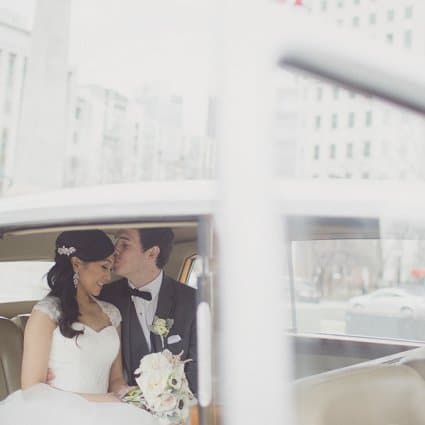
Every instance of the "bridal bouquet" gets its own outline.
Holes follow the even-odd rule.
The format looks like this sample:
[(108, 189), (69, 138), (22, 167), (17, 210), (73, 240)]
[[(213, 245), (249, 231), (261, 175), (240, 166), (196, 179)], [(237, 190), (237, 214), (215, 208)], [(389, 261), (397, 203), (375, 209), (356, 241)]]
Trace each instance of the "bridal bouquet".
[(174, 355), (167, 349), (162, 352), (149, 354), (142, 358), (139, 367), (135, 372), (136, 380), (139, 388), (129, 391), (122, 399), (122, 401), (133, 404), (140, 408), (144, 409), (160, 419), (160, 422), (165, 425), (172, 424), (185, 424), (189, 414), (189, 404), (194, 398), (189, 388), (188, 382), (184, 372), (184, 365), (187, 361), (181, 361), (181, 355)]

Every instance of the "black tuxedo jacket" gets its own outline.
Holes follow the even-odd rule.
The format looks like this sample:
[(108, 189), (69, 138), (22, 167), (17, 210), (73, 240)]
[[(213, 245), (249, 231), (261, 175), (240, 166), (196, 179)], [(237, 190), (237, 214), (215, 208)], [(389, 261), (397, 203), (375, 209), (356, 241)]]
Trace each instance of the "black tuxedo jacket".
[[(174, 323), (167, 338), (164, 338), (165, 346), (174, 354), (178, 354), (183, 351), (182, 359), (193, 359), (185, 364), (185, 370), (192, 392), (197, 393), (197, 352), (196, 329), (196, 291), (192, 288), (182, 284), (164, 275), (159, 292), (156, 314), (157, 317), (174, 319)], [(128, 279), (122, 279), (104, 286), (99, 298), (115, 305), (120, 311), (122, 316), (121, 331), (121, 340), (123, 364), (130, 385), (135, 385), (134, 371), (139, 365), (140, 359), (148, 353), (162, 351), (162, 345), (161, 338), (151, 332), (151, 352), (149, 349), (132, 301), (128, 291)], [(166, 342), (173, 336), (170, 343)], [(172, 342), (180, 339), (178, 342)]]

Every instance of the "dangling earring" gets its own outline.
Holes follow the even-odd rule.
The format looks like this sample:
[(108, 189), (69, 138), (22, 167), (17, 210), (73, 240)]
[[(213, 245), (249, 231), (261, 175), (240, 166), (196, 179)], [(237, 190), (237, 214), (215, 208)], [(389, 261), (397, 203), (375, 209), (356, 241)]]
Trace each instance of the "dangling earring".
[(73, 283), (75, 288), (77, 288), (77, 287), (79, 283), (79, 273), (80, 272), (76, 271), (73, 276)]

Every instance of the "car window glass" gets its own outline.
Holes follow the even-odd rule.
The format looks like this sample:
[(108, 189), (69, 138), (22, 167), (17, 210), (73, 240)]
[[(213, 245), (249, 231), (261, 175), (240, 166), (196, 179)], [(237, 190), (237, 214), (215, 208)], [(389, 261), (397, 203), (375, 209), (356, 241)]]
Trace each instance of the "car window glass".
[(197, 288), (198, 282), (197, 282), (200, 275), (202, 271), (202, 264), (201, 257), (196, 255), (196, 256), (191, 259), (190, 269), (188, 275), (186, 282), (188, 286), (190, 286), (194, 288)]
[(419, 340), (425, 340), (425, 277), (416, 271), (424, 264), (422, 239), (410, 240), (382, 239), (360, 239), (356, 240), (329, 240), (297, 241), (292, 243), (297, 332), (313, 332)]
[(15, 261), (13, 262), (0, 262), (0, 302), (16, 302), (30, 300), (37, 300), (47, 295), (49, 289), (46, 280), (46, 274), (53, 264), (52, 262), (42, 261)]

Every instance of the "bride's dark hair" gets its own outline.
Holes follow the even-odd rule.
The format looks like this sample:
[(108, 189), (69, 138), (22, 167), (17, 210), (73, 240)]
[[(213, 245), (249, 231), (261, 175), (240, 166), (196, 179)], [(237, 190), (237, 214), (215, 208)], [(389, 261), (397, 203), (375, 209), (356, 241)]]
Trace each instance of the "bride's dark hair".
[(60, 234), (56, 240), (55, 249), (55, 263), (47, 274), (47, 281), (50, 288), (49, 296), (53, 296), (58, 298), (60, 302), (61, 313), (58, 323), (59, 328), (62, 335), (68, 338), (72, 338), (83, 333), (83, 330), (77, 330), (72, 328), (72, 324), (77, 321), (80, 314), (78, 303), (76, 297), (76, 288), (73, 280), (74, 272), (71, 260), (72, 257), (76, 257), (85, 262), (100, 261), (110, 256), (114, 251), (114, 247), (110, 239), (103, 231), (97, 230), (84, 230), (80, 231), (67, 231)]
[(56, 253), (55, 259), (55, 263), (47, 274), (47, 280), (48, 284), (51, 289), (49, 295), (59, 298), (61, 309), (61, 315), (58, 321), (59, 329), (63, 336), (70, 338), (72, 338), (84, 332), (81, 330), (72, 329), (72, 324), (78, 320), (79, 314), (79, 307), (76, 298), (76, 289), (73, 283), (73, 275), (74, 273), (70, 259), (64, 255), (60, 255)]

